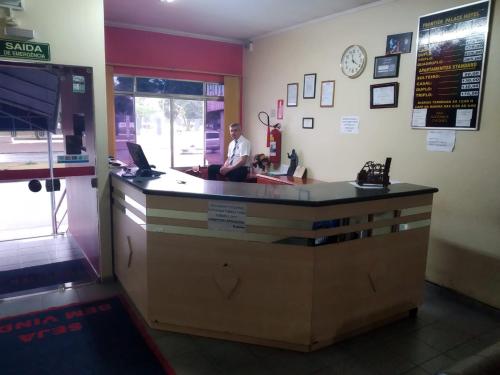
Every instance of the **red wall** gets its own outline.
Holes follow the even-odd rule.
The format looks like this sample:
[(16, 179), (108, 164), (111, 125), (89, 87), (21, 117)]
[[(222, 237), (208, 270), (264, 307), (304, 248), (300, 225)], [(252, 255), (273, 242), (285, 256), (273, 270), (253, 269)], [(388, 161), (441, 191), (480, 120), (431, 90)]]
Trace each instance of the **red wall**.
[(152, 76), (222, 82), (224, 75), (242, 75), (242, 68), (243, 46), (235, 44), (170, 35), (158, 33), (111, 27), (105, 27), (105, 38), (106, 64), (114, 66), (114, 73)]

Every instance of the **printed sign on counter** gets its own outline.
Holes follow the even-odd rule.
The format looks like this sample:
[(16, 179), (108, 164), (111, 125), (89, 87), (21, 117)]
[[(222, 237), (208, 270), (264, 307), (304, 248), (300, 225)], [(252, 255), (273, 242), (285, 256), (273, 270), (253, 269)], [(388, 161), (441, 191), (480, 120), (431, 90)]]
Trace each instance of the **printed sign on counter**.
[(226, 231), (241, 232), (245, 232), (247, 228), (246, 220), (247, 214), (247, 205), (244, 203), (239, 203), (220, 201), (209, 201), (208, 208), (208, 229), (211, 230)]

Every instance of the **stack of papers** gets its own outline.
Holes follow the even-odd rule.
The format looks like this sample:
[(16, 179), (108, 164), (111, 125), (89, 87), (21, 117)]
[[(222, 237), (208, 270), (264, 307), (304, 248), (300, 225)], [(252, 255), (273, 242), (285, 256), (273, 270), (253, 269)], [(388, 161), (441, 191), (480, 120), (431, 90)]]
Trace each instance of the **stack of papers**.
[(280, 164), (279, 168), (272, 170), (267, 173), (270, 176), (286, 176), (288, 171), (289, 165), (284, 164)]

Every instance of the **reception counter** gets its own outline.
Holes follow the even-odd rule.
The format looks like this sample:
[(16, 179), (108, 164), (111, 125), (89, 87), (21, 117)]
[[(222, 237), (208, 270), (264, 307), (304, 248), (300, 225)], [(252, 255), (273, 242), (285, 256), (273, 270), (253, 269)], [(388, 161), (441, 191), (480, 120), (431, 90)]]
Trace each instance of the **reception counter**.
[(113, 211), (114, 264), (116, 276), (149, 325), (153, 328), (304, 351), (311, 351), (412, 312), (422, 303), (426, 260), (434, 188), (402, 183), (379, 189), (360, 188), (349, 182), (320, 183), (296, 186), (207, 181), (170, 169), (166, 174), (157, 179), (123, 178), (118, 172), (111, 175)]

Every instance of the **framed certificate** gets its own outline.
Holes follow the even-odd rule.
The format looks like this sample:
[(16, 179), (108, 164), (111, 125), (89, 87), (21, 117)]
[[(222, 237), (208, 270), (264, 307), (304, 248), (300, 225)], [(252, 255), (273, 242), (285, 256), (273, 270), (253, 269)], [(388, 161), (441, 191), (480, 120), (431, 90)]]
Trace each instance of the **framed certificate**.
[(391, 83), (379, 84), (370, 86), (370, 109), (385, 108), (393, 108), (398, 106), (398, 92), (399, 82), (392, 82)]
[(306, 99), (310, 99), (315, 98), (316, 82), (316, 74), (314, 73), (312, 74), (305, 74), (304, 77), (303, 98)]
[(373, 79), (387, 78), (391, 78), (398, 77), (399, 72), (400, 58), (400, 54), (394, 54), (396, 55), (380, 56), (375, 57)]
[(314, 127), (314, 118), (308, 117), (304, 117), (302, 121), (302, 128), (307, 129), (313, 129)]
[(331, 80), (327, 81), (322, 81), (321, 84), (321, 92), (320, 107), (333, 107), (334, 105), (334, 97), (335, 85), (335, 81)]
[(298, 88), (298, 83), (291, 83), (287, 85), (287, 107), (295, 107), (297, 106)]

